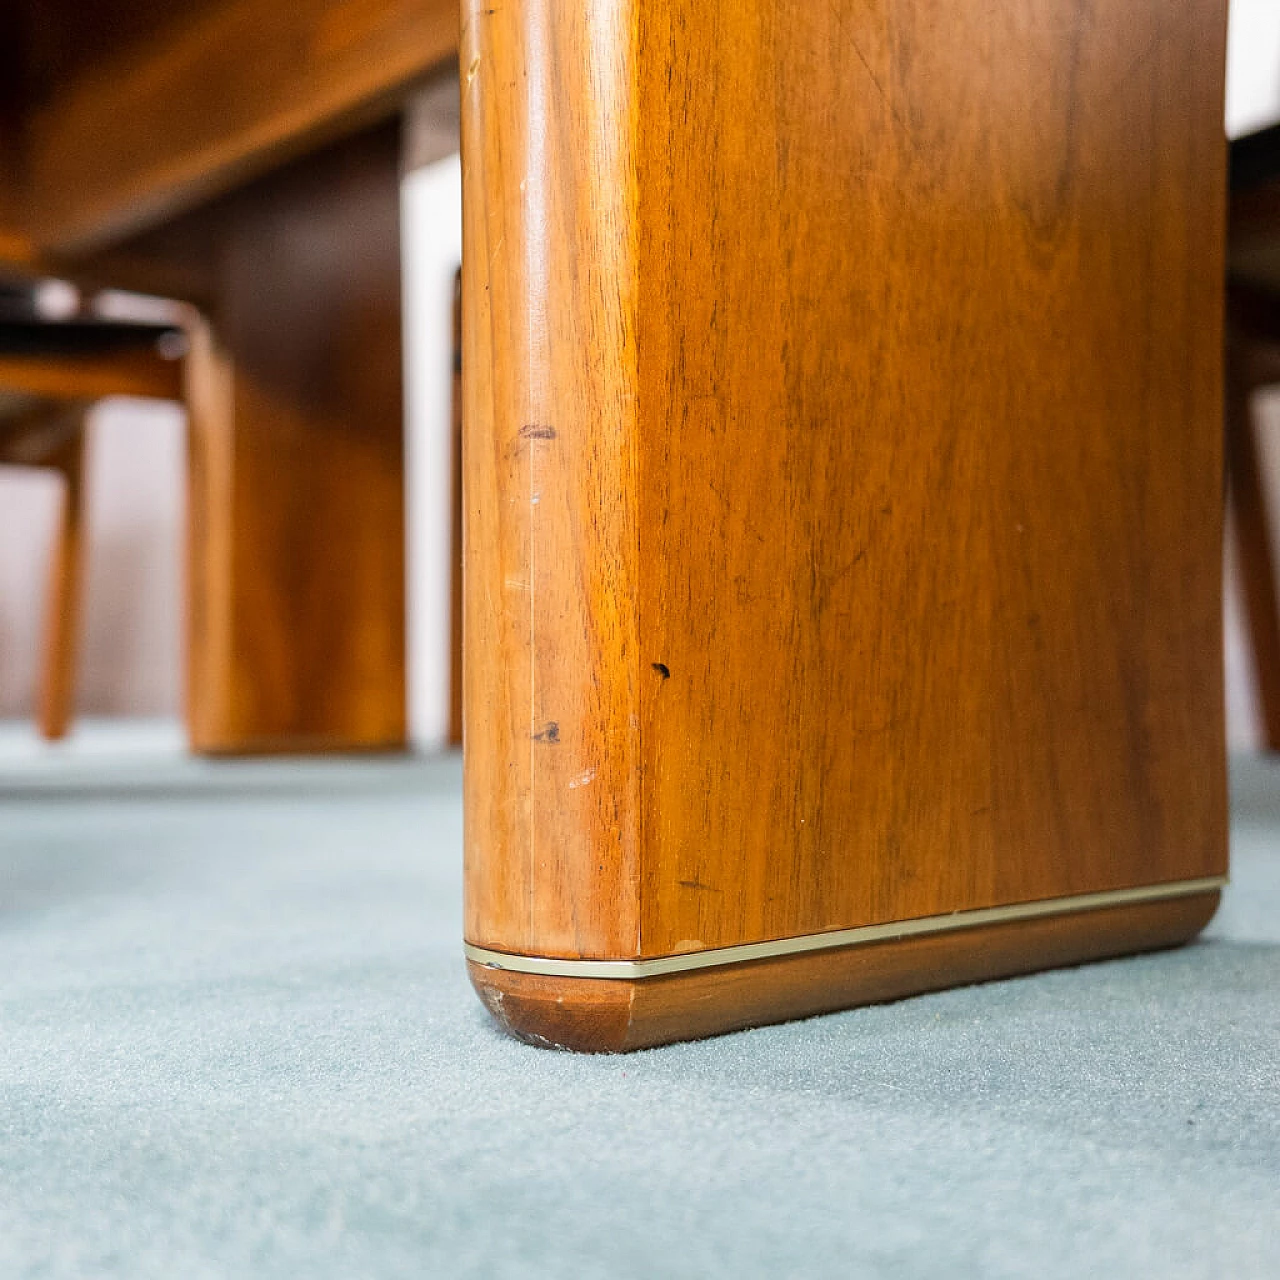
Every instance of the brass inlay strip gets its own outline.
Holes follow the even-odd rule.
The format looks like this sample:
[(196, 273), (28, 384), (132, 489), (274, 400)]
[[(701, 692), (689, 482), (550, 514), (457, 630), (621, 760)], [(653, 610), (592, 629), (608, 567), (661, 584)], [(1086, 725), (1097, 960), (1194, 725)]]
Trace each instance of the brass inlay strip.
[(819, 951), (824, 951), (998, 924), (1146, 903), (1213, 892), (1226, 886), (1228, 877), (1217, 876), (983, 908), (906, 920), (645, 959), (617, 960), (552, 958), (502, 952), (464, 943), (466, 958), (486, 967), (536, 975), (580, 978), (633, 980)]

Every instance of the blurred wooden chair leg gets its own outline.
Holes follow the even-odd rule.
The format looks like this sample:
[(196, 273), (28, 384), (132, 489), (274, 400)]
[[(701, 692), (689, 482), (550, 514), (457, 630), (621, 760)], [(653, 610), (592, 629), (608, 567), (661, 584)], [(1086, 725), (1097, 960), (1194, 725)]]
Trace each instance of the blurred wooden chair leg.
[(1267, 498), (1260, 473), (1252, 399), (1255, 389), (1271, 380), (1258, 378), (1255, 367), (1257, 351), (1237, 330), (1229, 343), (1226, 366), (1226, 421), (1228, 477), (1247, 619), (1267, 750), (1280, 751), (1280, 607), (1277, 600)]
[(64, 738), (72, 721), (79, 653), (81, 606), (83, 584), (84, 520), (83, 486), (85, 445), (84, 411), (80, 412), (80, 426), (45, 463), (63, 476), (64, 486), (54, 545), (46, 615), (38, 722), (41, 734), (50, 741)]

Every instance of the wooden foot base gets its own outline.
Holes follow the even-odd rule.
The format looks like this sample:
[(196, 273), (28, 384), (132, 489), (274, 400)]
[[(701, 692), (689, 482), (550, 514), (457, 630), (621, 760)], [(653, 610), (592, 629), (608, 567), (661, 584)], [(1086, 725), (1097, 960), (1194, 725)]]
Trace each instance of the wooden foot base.
[(582, 1052), (623, 1052), (893, 1000), (919, 993), (1180, 944), (1194, 937), (1213, 917), (1221, 893), (1212, 891), (1161, 901), (1000, 924), (630, 980), (565, 977), (519, 972), (468, 961), (469, 977), (485, 1005), (503, 1029), (530, 1044)]

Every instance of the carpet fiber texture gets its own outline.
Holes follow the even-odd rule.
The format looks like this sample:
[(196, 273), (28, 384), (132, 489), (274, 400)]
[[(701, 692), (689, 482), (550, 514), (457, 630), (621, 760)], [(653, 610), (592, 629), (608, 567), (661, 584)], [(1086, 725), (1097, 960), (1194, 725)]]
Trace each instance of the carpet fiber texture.
[(625, 1057), (585, 1058), (527, 1048), (500, 1035), (468, 989), (460, 956), (460, 771), (457, 761), (124, 765), (112, 755), (51, 765), (0, 752), (0, 1276), (273, 1277), (1233, 1276), (1280, 1276), (1280, 770), (1249, 763), (1235, 769), (1233, 888), (1204, 941), (1178, 951), (998, 983)]

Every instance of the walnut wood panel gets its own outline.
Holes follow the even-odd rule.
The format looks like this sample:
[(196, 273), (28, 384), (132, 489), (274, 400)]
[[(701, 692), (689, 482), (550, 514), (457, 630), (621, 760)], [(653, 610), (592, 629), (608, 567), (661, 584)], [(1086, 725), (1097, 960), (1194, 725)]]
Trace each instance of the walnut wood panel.
[(986, 3), (816, 6), (671, 0), (577, 11), (535, 1), (516, 10), (469, 4), (463, 30), (467, 575), (467, 664), (467, 938), (485, 947), (559, 957), (656, 956), (996, 905), (1219, 874), (1226, 862), (1220, 622), (1224, 4), (1026, 0), (994, 16)]
[(539, 1046), (590, 1052), (622, 1052), (896, 999), (922, 992), (1020, 974), (1044, 968), (1177, 945), (1194, 936), (1214, 915), (1220, 894), (1210, 893), (1173, 901), (965, 930), (951, 937), (934, 936), (728, 966), (724, 968), (634, 981), (551, 978), (500, 970), (468, 962), (468, 972), (474, 987), (499, 1024), (516, 1036)]
[(205, 199), (330, 138), (392, 113), (413, 81), (453, 56), (457, 46), (457, 10), (452, 0), (212, 0), (177, 7), (124, 0), (38, 0), (30, 28), (26, 127), (28, 220), (43, 245), (61, 251), (89, 249)]
[[(677, 93), (665, 93), (658, 61), (642, 62), (639, 159), (642, 209), (672, 210), (640, 272), (641, 405), (642, 539), (653, 533), (638, 600), (647, 645), (673, 674), (643, 687), (643, 812), (654, 824), (643, 895), (643, 949), (659, 953), (1012, 901), (1208, 874), (1224, 861), (1220, 650), (1220, 347), (1223, 142), (1220, 131), (1222, 6), (1054, 2), (1016, 5), (996, 24), (985, 4), (951, 5), (944, 33), (932, 6), (905, 2), (857, 19), (838, 7), (784, 35), (769, 4), (728, 32), (700, 22), (678, 42)], [(667, 49), (688, 11), (673, 5), (645, 39)], [(692, 70), (712, 58), (719, 70), (711, 93)], [(679, 138), (716, 136), (710, 157)]]
[(403, 433), (399, 245), (399, 130), (386, 127), (332, 147), (248, 188), (220, 209), (217, 245), (220, 291), (209, 325), (196, 332), (188, 363), (191, 422), (188, 724), (195, 749), (212, 752), (389, 748), (405, 741)]

